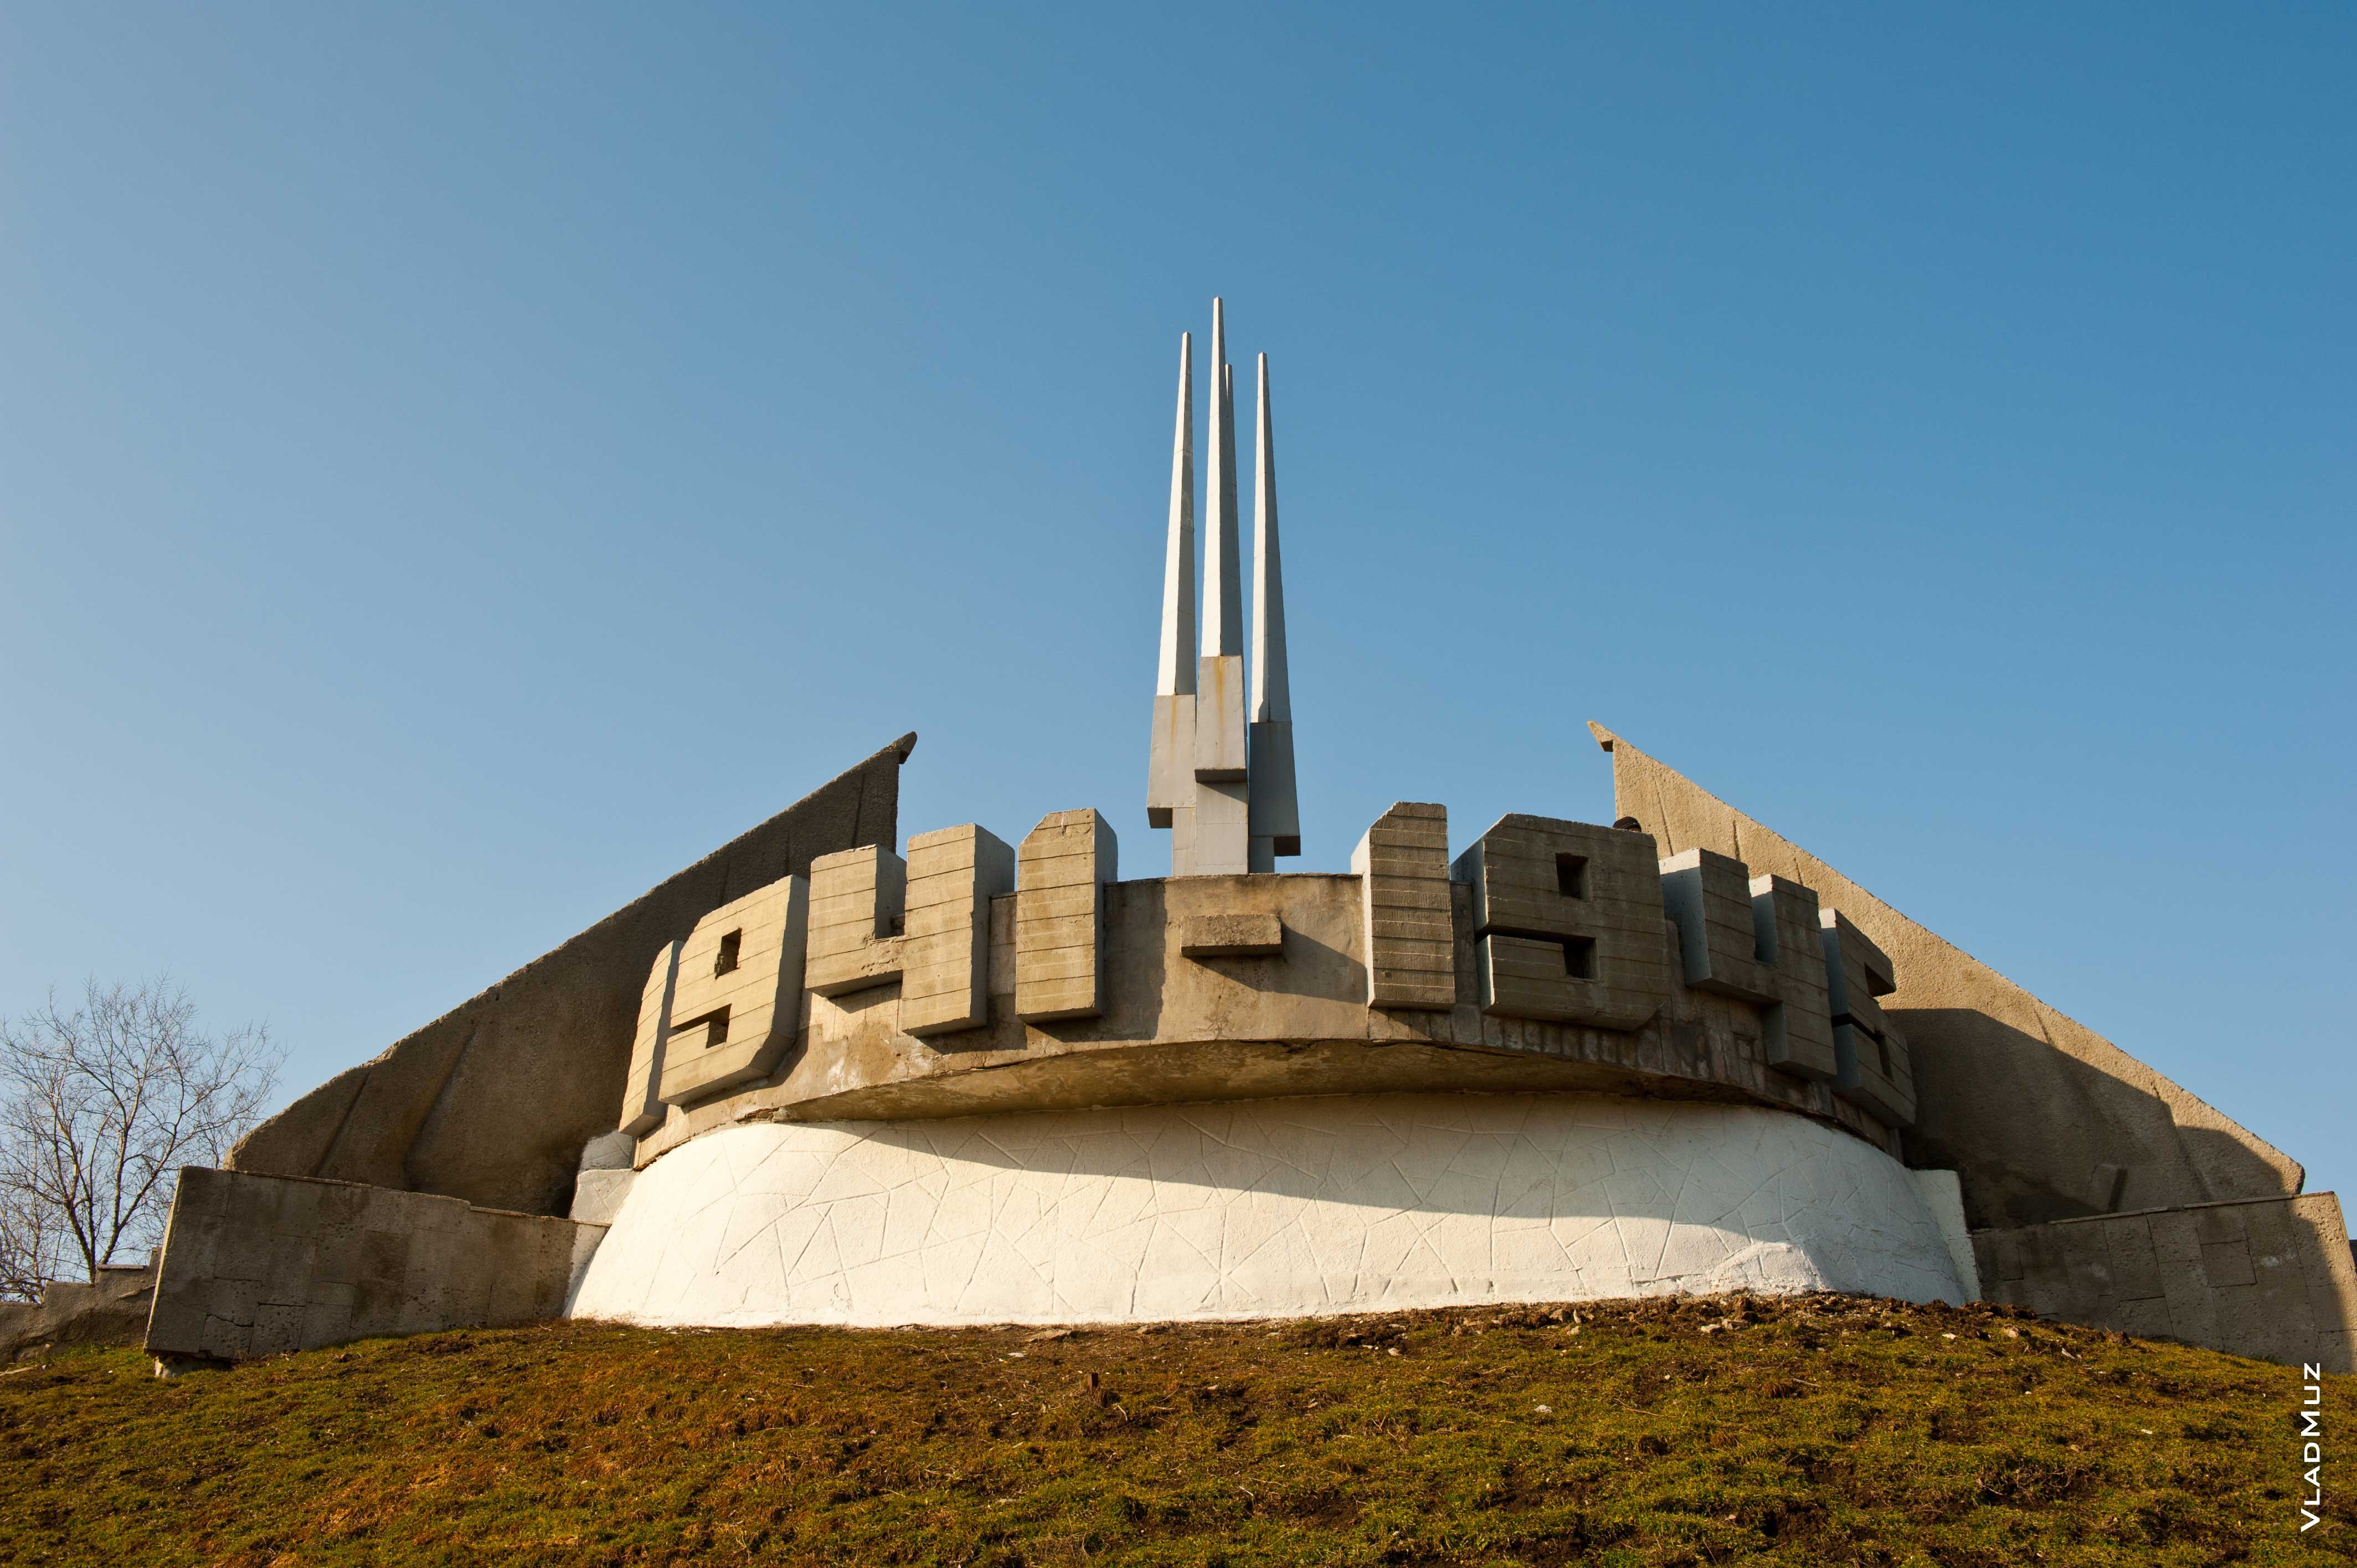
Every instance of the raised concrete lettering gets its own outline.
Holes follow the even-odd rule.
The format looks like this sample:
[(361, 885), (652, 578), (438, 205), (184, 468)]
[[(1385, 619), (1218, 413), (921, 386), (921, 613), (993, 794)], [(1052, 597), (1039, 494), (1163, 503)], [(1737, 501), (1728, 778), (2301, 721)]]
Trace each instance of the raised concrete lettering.
[(1502, 818), (1457, 860), (1452, 875), (1471, 888), (1481, 1009), (1486, 1013), (1569, 1022), (1624, 1030), (1640, 1027), (1658, 1013), (1671, 993), (1662, 888), (1653, 840), (1641, 832), (1512, 813)]
[(683, 1104), (770, 1074), (792, 1044), (799, 1030), (806, 942), (813, 902), (810, 878), (790, 875), (705, 915), (680, 948), (662, 1077), (662, 1099), (672, 1104)]

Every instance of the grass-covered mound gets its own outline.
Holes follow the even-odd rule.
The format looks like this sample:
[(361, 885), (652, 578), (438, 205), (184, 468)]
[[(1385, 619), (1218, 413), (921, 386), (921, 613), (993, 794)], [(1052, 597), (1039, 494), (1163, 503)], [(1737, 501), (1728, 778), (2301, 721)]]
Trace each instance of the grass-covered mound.
[[(1295, 1563), (2301, 1563), (2350, 1556), (2345, 1522), (2299, 1535), (2297, 1370), (2005, 1315), (1819, 1296), (1432, 1312), (1346, 1320), (1070, 1331), (652, 1331), (579, 1323), (371, 1342), (158, 1381), (135, 1352), (82, 1352), (0, 1376), (0, 1563), (84, 1564), (843, 1563), (862, 1564)], [(2349, 1433), (2347, 1379), (2328, 1391), (2328, 1432)]]

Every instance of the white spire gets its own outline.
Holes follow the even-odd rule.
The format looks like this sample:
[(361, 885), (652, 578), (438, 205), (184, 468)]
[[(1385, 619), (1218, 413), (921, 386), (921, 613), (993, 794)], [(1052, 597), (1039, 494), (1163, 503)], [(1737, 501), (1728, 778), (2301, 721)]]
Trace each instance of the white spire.
[(1191, 694), (1197, 681), (1196, 550), (1193, 501), (1191, 334), (1182, 334), (1172, 469), (1160, 647), (1157, 669), (1157, 695)]
[(1254, 560), (1251, 722), (1290, 721), (1289, 691), (1276, 503), (1268, 360), (1265, 353), (1258, 356), (1255, 508), (1256, 532)]
[(1232, 373), (1226, 359), (1222, 300), (1213, 301), (1212, 357), (1215, 401), (1211, 434), (1213, 449), (1207, 479), (1209, 513), (1204, 561), (1203, 657), (1240, 655), (1243, 652), (1239, 535)]

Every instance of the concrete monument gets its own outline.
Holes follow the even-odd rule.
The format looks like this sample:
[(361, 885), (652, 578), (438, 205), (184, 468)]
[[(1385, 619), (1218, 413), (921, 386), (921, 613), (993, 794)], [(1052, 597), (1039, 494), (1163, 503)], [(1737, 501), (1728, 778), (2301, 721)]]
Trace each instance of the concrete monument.
[(370, 1064), (307, 1095), (239, 1146), (229, 1169), (184, 1179), (157, 1273), (148, 1343), (160, 1359), (256, 1355), (365, 1334), (573, 1314), (659, 1324), (1122, 1322), (1665, 1294), (1830, 1289), (1960, 1302), (1985, 1294), (2090, 1322), (2349, 1370), (2357, 1285), (2339, 1207), (2282, 1154), (1609, 732), (1613, 825), (1517, 812), (1452, 845), (1445, 806), (1401, 801), (1367, 827), (1346, 872), (1275, 873), (1301, 851), (1267, 356), (1257, 358), (1251, 650), (1245, 648), (1232, 368), (1214, 301), (1199, 542), (1192, 338), (1181, 336), (1146, 823), (1171, 833), (1170, 875), (1122, 880), (1114, 825), (1086, 806), (1049, 813), (1013, 845), (972, 822), (899, 837), (896, 783), (911, 736)]

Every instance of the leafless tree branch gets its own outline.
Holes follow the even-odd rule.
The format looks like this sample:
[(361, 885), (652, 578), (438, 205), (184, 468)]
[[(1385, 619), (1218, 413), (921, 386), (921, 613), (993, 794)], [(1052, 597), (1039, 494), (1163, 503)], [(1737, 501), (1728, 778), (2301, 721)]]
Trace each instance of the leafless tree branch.
[(43, 1008), (0, 1026), (0, 1297), (33, 1298), (44, 1282), (70, 1266), (94, 1281), (100, 1266), (153, 1245), (161, 1236), (176, 1171), (188, 1165), (216, 1165), (259, 1117), (275, 1085), (282, 1057), (261, 1025), (250, 1025), (217, 1036), (198, 1030), (193, 1005), (178, 987), (161, 978), (135, 987), (88, 981), (80, 1007), (66, 1012), (53, 993)]

